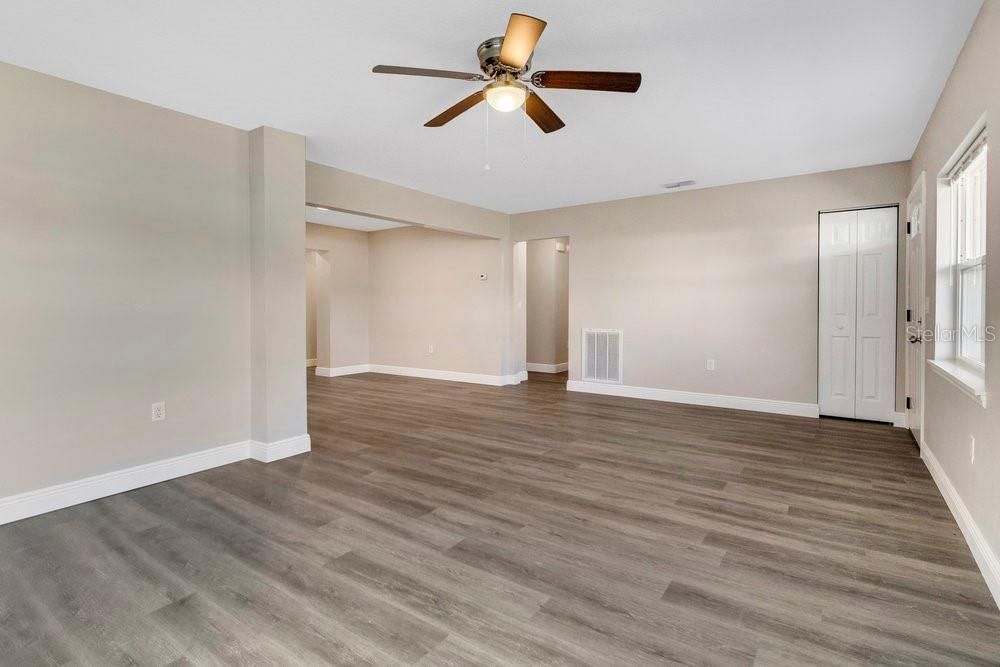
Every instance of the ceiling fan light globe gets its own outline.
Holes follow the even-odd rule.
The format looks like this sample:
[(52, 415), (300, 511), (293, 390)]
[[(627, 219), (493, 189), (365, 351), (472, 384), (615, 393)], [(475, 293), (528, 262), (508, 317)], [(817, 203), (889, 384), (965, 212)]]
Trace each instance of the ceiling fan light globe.
[(499, 85), (494, 85), (488, 86), (485, 92), (487, 102), (494, 109), (501, 112), (511, 112), (521, 107), (524, 103), (527, 97), (528, 91), (524, 85), (516, 82), (512, 82)]

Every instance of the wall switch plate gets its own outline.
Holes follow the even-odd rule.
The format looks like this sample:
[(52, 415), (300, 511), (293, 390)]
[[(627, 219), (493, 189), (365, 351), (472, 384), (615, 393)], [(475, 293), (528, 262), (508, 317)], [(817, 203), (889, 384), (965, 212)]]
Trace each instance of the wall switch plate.
[(974, 464), (975, 460), (975, 440), (974, 436), (970, 434), (969, 438), (970, 456), (970, 464)]
[(151, 422), (160, 421), (164, 420), (166, 416), (165, 411), (165, 402), (158, 402), (152, 404), (151, 409)]
[(713, 359), (708, 359), (706, 365), (706, 369), (709, 371), (715, 371), (716, 366), (715, 365), (715, 360)]

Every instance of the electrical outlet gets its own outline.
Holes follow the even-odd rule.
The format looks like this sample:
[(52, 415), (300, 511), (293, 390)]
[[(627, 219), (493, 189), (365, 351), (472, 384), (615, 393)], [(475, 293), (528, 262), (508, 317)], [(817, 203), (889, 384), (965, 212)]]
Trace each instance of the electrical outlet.
[(155, 422), (155, 421), (159, 421), (164, 420), (166, 416), (165, 409), (165, 402), (158, 402), (152, 404), (151, 409), (151, 420)]
[(715, 371), (716, 366), (715, 364), (715, 360), (713, 359), (708, 359), (706, 365), (707, 370), (710, 371)]
[(433, 354), (434, 352), (434, 346), (433, 344), (429, 344), (427, 350), (428, 354)]
[(969, 438), (970, 456), (970, 464), (974, 464), (975, 460), (975, 440), (974, 436), (970, 434)]

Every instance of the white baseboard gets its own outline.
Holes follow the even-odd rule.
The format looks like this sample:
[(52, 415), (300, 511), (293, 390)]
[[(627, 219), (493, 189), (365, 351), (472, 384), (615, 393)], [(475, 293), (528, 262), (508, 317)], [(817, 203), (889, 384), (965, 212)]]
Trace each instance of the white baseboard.
[(818, 418), (819, 414), (818, 404), (701, 393), (655, 388), (570, 380), (567, 384), (567, 390), (581, 392), (687, 404), (726, 408), (796, 416)]
[(431, 369), (425, 369), (391, 366), (373, 364), (370, 368), (371, 372), (387, 374), (422, 378), (498, 386), (502, 386), (507, 383), (507, 376), (480, 374)]
[(316, 367), (316, 376), (335, 377), (369, 372), (412, 377), (499, 386), (517, 384), (527, 379), (527, 371), (523, 371), (509, 375), (496, 375), (478, 374), (443, 370), (414, 368), (372, 364), (362, 364), (358, 365), (332, 368)]
[(251, 458), (267, 462), (310, 451), (310, 436), (304, 435), (273, 443), (262, 443), (243, 441), (89, 477), (11, 496), (0, 498), (0, 525), (31, 517), (176, 478)]
[(267, 463), (311, 451), (311, 437), (306, 434), (269, 443), (265, 443), (257, 441), (249, 441), (249, 458)]
[(527, 380), (528, 378), (528, 372), (526, 369), (525, 371), (521, 371), (514, 374), (508, 375), (503, 376), (504, 380), (503, 385), (515, 385)]
[(306, 368), (316, 367), (318, 363), (318, 359), (307, 359), (306, 362)]
[(908, 417), (906, 412), (895, 412), (893, 416), (893, 427), (908, 428)]
[(568, 362), (566, 363), (553, 364), (531, 363), (527, 363), (526, 366), (528, 372), (551, 373), (560, 373), (568, 370)]
[(367, 364), (359, 364), (359, 365), (336, 367), (331, 368), (325, 367), (316, 367), (315, 375), (325, 377), (337, 377), (347, 375), (371, 372), (371, 365)]
[(998, 606), (1000, 606), (1000, 558), (991, 548), (962, 499), (934, 455), (928, 447), (921, 446), (921, 457), (945, 500), (960, 528), (991, 593)]

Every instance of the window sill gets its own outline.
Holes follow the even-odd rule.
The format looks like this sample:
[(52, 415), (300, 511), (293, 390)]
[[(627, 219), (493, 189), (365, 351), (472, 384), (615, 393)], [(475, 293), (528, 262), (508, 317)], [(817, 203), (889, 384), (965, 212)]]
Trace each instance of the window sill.
[(929, 367), (964, 393), (978, 402), (982, 407), (986, 407), (987, 397), (985, 387), (985, 379), (984, 374), (976, 372), (965, 366), (948, 359), (926, 360)]

